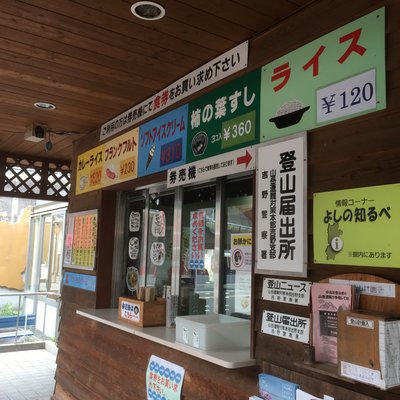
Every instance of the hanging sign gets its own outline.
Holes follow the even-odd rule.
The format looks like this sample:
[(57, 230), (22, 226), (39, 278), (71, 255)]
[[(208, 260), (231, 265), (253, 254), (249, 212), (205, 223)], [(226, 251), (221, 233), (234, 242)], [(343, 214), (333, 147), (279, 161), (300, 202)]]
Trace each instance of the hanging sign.
[(97, 235), (97, 210), (91, 210), (75, 213), (71, 213), (67, 215), (67, 220), (65, 240), (64, 257), (63, 263), (65, 267), (89, 270), (93, 270), (95, 266), (95, 259)]
[(202, 209), (190, 212), (190, 250), (189, 265), (189, 269), (204, 269), (205, 245), (206, 211)]
[(139, 176), (144, 176), (162, 171), (185, 163), (186, 156), (185, 155), (187, 130), (187, 114), (188, 106), (185, 105), (170, 112), (150, 121), (139, 128), (140, 133), (139, 146)]
[(103, 159), (104, 147), (105, 146), (101, 145), (79, 155), (77, 159), (77, 166), (76, 170), (77, 172), (75, 193), (77, 195), (94, 190), (100, 189), (102, 185), (102, 179)]
[(267, 334), (287, 339), (304, 343), (309, 343), (310, 331), (310, 319), (304, 317), (265, 310), (263, 311), (261, 332)]
[(261, 104), (260, 139), (264, 141), (311, 129), (328, 124), (386, 108), (385, 57), (385, 9), (381, 8), (317, 39), (310, 43), (262, 67), (261, 88)]
[(192, 162), (217, 155), (243, 147), (255, 144), (259, 142), (258, 128), (260, 95), (260, 69), (252, 72), (221, 87), (189, 103), (189, 120), (187, 150), (187, 161)]
[(103, 140), (116, 134), (165, 109), (175, 103), (182, 100), (187, 97), (247, 67), (248, 51), (248, 40), (193, 71), (139, 104), (132, 107), (101, 126), (100, 140)]
[(102, 179), (102, 187), (106, 187), (112, 185), (136, 178), (137, 174), (138, 144), (138, 138), (139, 130), (136, 128), (116, 138), (105, 143), (103, 152), (104, 156)]
[(253, 147), (250, 147), (238, 150), (212, 157), (192, 163), (187, 164), (173, 169), (168, 169), (167, 183), (167, 187), (175, 187), (198, 182), (215, 178), (253, 170), (255, 167), (255, 152)]
[(160, 358), (154, 355), (151, 355), (146, 372), (146, 378), (147, 400), (177, 400), (181, 399), (181, 394), (185, 371), (181, 366)]
[(400, 236), (400, 184), (391, 184), (389, 185), (375, 186), (314, 194), (314, 236), (314, 262), (324, 264), (357, 265), (379, 267), (400, 267), (400, 249), (397, 241)]
[(269, 145), (258, 148), (257, 166), (256, 249), (256, 272), (281, 275), (306, 275), (307, 248), (306, 187), (306, 136), (302, 135), (283, 141), (276, 142)]

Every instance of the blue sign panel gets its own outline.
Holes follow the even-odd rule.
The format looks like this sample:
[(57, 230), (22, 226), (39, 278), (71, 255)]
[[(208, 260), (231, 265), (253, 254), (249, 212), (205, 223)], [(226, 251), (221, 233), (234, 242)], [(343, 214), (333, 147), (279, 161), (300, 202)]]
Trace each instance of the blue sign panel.
[(69, 286), (81, 289), (94, 292), (96, 289), (96, 276), (84, 274), (69, 272), (67, 270), (64, 274), (63, 283), (63, 285), (68, 286)]
[(188, 104), (150, 121), (139, 128), (139, 153), (138, 176), (144, 176), (185, 164), (186, 160), (186, 142), (187, 132)]

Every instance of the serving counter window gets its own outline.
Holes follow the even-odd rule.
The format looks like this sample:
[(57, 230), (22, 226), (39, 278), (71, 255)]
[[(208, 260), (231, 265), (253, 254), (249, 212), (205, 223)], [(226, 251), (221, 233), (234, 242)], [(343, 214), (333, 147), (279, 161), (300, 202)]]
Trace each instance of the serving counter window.
[[(122, 241), (124, 246), (117, 242), (124, 254), (124, 272), (120, 273), (120, 280), (124, 285), (124, 289), (115, 292), (114, 297), (130, 295), (137, 296), (142, 288), (151, 288), (156, 297), (165, 297), (169, 291), (174, 299), (173, 314), (179, 316), (209, 314), (223, 314), (248, 319), (250, 315), (251, 305), (252, 229), (253, 223), (253, 177), (248, 175), (244, 177), (218, 179), (211, 183), (170, 190), (153, 187), (149, 189), (125, 194), (119, 208), (125, 208), (125, 212), (118, 212), (124, 219)], [(120, 267), (114, 261), (115, 269)]]

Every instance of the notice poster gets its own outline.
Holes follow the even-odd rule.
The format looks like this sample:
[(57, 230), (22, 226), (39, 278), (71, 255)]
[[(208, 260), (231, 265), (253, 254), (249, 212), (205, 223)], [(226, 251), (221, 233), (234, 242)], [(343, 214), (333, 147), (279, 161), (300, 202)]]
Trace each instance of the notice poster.
[(202, 209), (190, 212), (190, 244), (189, 269), (200, 270), (204, 269), (205, 245), (205, 229), (206, 211)]
[(177, 400), (181, 399), (181, 394), (185, 371), (181, 366), (160, 358), (154, 355), (151, 355), (146, 372), (146, 380), (147, 400)]
[(400, 184), (384, 185), (320, 193), (314, 194), (314, 262), (324, 264), (355, 265), (378, 267), (385, 267), (400, 268), (400, 248), (397, 241), (400, 236)]
[(67, 215), (67, 220), (65, 240), (64, 259), (63, 263), (64, 267), (88, 270), (93, 270), (95, 266), (95, 258), (97, 238), (97, 227), (98, 223), (97, 218), (97, 210), (91, 210), (77, 213), (71, 213)]
[(231, 262), (230, 266), (231, 270), (240, 271), (251, 271), (252, 255), (252, 234), (250, 233), (248, 234), (231, 234)]
[(307, 229), (306, 206), (306, 138), (304, 134), (286, 140), (277, 142), (258, 148), (257, 165), (256, 230), (256, 273), (265, 273), (279, 275), (291, 275), (306, 276), (306, 241)]

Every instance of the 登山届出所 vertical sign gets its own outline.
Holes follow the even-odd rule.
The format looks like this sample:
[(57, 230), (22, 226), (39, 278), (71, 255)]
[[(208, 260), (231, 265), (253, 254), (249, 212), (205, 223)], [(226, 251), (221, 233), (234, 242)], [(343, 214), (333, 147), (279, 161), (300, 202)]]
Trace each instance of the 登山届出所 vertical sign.
[(260, 140), (264, 141), (311, 129), (331, 123), (386, 108), (385, 65), (385, 9), (381, 8), (323, 36), (304, 46), (262, 67), (261, 84), (260, 127)]
[(260, 70), (258, 69), (219, 88), (189, 103), (187, 152), (185, 157), (188, 163), (214, 156), (258, 143), (259, 139), (258, 119), (260, 96)]
[(137, 178), (138, 141), (139, 129), (135, 128), (105, 143), (104, 142), (103, 154), (104, 158), (103, 162), (102, 183), (102, 187), (106, 187), (129, 180)]
[(256, 182), (257, 189), (256, 198), (256, 272), (277, 275), (292, 275), (305, 276), (307, 272), (307, 221), (306, 212), (307, 176), (306, 167), (307, 157), (306, 134), (302, 133), (285, 140), (277, 140), (258, 148)]
[(184, 105), (146, 123), (139, 127), (139, 157), (138, 176), (144, 176), (155, 173), (184, 164), (186, 159), (187, 115), (188, 117), (188, 105)]
[(399, 244), (400, 230), (400, 184), (391, 184), (387, 185), (376, 186), (320, 193), (315, 193), (313, 209), (314, 262), (324, 264), (357, 265), (379, 267), (400, 267), (400, 248)]
[(77, 167), (76, 186), (75, 191), (76, 195), (88, 192), (94, 190), (100, 189), (102, 185), (102, 175), (103, 161), (104, 145), (100, 145), (83, 153), (78, 155), (77, 163)]

